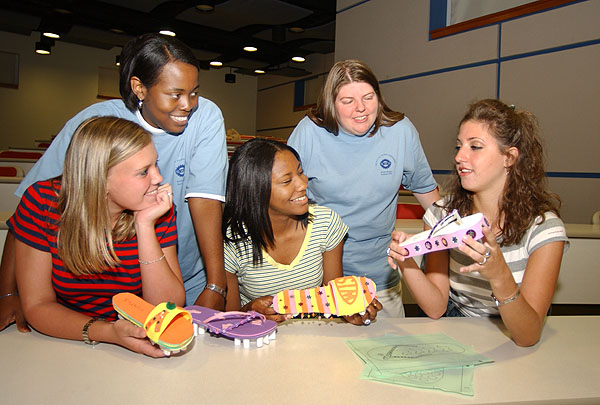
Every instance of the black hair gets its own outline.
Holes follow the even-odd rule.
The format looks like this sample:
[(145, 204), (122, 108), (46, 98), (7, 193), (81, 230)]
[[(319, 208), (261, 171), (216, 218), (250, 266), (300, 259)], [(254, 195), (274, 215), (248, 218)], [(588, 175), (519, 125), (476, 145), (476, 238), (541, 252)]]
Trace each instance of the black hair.
[[(262, 250), (274, 245), (274, 239), (269, 212), (271, 189), (272, 170), (275, 156), (277, 152), (290, 151), (301, 164), (300, 156), (294, 149), (286, 144), (281, 142), (259, 138), (255, 138), (238, 147), (230, 159), (227, 180), (226, 202), (223, 213), (222, 228), (223, 238), (226, 243), (234, 243), (238, 245), (238, 250), (240, 243), (251, 239), (253, 250), (253, 264), (257, 265), (263, 261)], [(298, 217), (299, 224), (306, 227), (313, 216), (308, 212)], [(229, 227), (231, 231), (230, 236), (226, 235)]]
[(138, 98), (131, 88), (130, 79), (134, 76), (138, 77), (144, 86), (149, 88), (156, 84), (164, 66), (170, 62), (180, 61), (198, 67), (198, 61), (190, 48), (175, 38), (155, 33), (148, 33), (134, 38), (125, 45), (120, 56), (119, 79), (119, 90), (125, 104), (130, 111), (135, 111), (138, 105)]

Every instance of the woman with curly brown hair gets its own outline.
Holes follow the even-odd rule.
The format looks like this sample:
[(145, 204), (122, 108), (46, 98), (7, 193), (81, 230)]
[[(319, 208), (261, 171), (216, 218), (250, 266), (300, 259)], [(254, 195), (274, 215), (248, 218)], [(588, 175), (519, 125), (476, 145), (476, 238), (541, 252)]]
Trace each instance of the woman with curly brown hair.
[(433, 205), (424, 216), (425, 228), (430, 229), (449, 212), (456, 209), (461, 216), (482, 212), (491, 226), (483, 228), (484, 239), (479, 242), (467, 235), (458, 248), (427, 254), (424, 273), (413, 259), (406, 259), (407, 251), (398, 245), (408, 238), (403, 232), (393, 232), (388, 261), (394, 266), (398, 265), (411, 292), (419, 305), (429, 317), (437, 319), (443, 315), (452, 316), (500, 316), (516, 344), (522, 346), (531, 346), (539, 340), (545, 317), (549, 308), (558, 277), (563, 252), (568, 244), (564, 225), (559, 217), (560, 199), (546, 190), (543, 152), (536, 119), (530, 112), (518, 110), (497, 100), (487, 99), (472, 104), (460, 123), (456, 151), (454, 173), (448, 195)]

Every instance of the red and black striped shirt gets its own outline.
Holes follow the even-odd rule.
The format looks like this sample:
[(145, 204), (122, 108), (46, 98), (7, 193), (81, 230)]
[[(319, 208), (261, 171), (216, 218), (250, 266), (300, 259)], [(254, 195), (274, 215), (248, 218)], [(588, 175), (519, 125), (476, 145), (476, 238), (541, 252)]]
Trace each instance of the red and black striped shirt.
[[(119, 266), (90, 275), (76, 275), (67, 270), (57, 252), (56, 236), (60, 217), (57, 210), (58, 192), (61, 186), (58, 181), (45, 180), (35, 183), (26, 190), (15, 213), (8, 221), (8, 225), (18, 240), (40, 251), (49, 252), (52, 256), (52, 284), (56, 294), (57, 301), (69, 308), (93, 317), (102, 317), (114, 321), (117, 315), (112, 305), (112, 297), (119, 292), (128, 292), (141, 296), (142, 292), (141, 274), (138, 259), (138, 250), (137, 237), (126, 241), (113, 243), (114, 250), (120, 261)], [(158, 219), (155, 225), (156, 236), (162, 248), (177, 244), (177, 237), (175, 205), (165, 215)]]

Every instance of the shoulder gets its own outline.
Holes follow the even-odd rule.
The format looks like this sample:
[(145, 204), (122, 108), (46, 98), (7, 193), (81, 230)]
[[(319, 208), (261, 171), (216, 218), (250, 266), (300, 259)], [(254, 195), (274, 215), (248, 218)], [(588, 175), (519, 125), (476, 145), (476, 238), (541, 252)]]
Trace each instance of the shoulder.
[(446, 203), (446, 199), (442, 198), (430, 206), (426, 211), (423, 217), (424, 222), (429, 226), (432, 227), (442, 218), (447, 214), (447, 210), (444, 208)]
[(410, 119), (406, 115), (403, 119), (388, 127), (384, 126), (379, 127), (382, 133), (388, 133), (401, 134), (407, 136), (414, 137), (418, 137), (418, 132), (416, 128)]
[(328, 207), (319, 205), (310, 205), (309, 210), (313, 215), (315, 223), (338, 224), (344, 225), (341, 218), (337, 212)]
[(530, 226), (525, 233), (522, 239), (516, 245), (525, 249), (530, 254), (540, 247), (553, 242), (565, 242), (564, 249), (566, 250), (569, 244), (564, 224), (560, 218), (555, 214), (551, 212), (547, 212), (537, 217), (531, 222)]
[(310, 135), (314, 134), (329, 133), (326, 129), (319, 126), (314, 122), (307, 116), (304, 116), (298, 123), (295, 127), (293, 131), (292, 135), (303, 135), (305, 134)]
[(195, 117), (197, 121), (198, 120), (204, 120), (211, 119), (222, 120), (223, 118), (222, 113), (220, 109), (217, 104), (210, 100), (202, 97), (198, 97), (198, 105), (196, 110), (192, 116), (191, 120), (194, 120)]
[(89, 117), (96, 116), (106, 116), (129, 117), (135, 117), (135, 114), (129, 110), (121, 99), (109, 100), (94, 104), (87, 107), (80, 112), (74, 117), (81, 116)]
[[(82, 110), (70, 119), (65, 127), (73, 126), (77, 126), (82, 122), (91, 117), (97, 117), (112, 116), (127, 119), (131, 121), (137, 122), (135, 114), (127, 109), (122, 100), (110, 100), (90, 105)], [(74, 129), (69, 130), (69, 136), (71, 136)]]
[(537, 217), (533, 222), (529, 230), (532, 237), (543, 234), (546, 237), (555, 237), (560, 238), (564, 237), (566, 240), (566, 229), (563, 222), (557, 215), (552, 212), (547, 212), (542, 215)]
[(25, 195), (29, 196), (40, 202), (45, 201), (56, 202), (58, 197), (58, 193), (60, 190), (60, 182), (51, 180), (44, 180), (36, 182), (29, 186), (25, 192)]
[(337, 213), (330, 208), (325, 206), (315, 204), (309, 206), (309, 212), (311, 212), (315, 218), (331, 218), (335, 216), (338, 216)]

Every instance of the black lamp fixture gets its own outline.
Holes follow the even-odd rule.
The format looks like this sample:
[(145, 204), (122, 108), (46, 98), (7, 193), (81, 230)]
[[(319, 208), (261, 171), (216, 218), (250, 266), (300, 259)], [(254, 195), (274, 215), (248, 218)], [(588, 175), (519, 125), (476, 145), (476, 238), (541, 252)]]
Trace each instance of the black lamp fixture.
[(37, 54), (44, 55), (49, 55), (51, 52), (51, 48), (54, 44), (55, 43), (54, 39), (52, 39), (42, 34), (40, 36), (40, 41), (36, 42), (35, 47), (35, 51)]
[(119, 67), (120, 65), (120, 55), (116, 55), (115, 60), (115, 66)]
[(230, 69), (230, 73), (226, 73), (225, 76), (225, 82), (228, 83), (236, 83), (236, 75), (232, 73), (231, 67)]
[(272, 40), (275, 42), (285, 42), (286, 38), (286, 31), (285, 26), (281, 25), (274, 25), (272, 29)]

